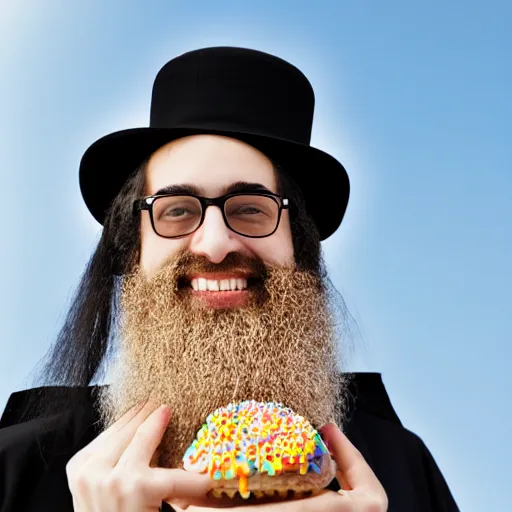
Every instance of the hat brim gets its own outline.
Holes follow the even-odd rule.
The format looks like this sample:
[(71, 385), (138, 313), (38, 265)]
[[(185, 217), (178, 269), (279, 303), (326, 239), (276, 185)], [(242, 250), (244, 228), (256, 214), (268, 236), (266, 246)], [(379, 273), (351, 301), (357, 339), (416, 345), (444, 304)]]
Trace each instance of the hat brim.
[(86, 205), (93, 216), (99, 223), (103, 225), (106, 213), (128, 177), (143, 161), (164, 144), (185, 136), (197, 134), (214, 134), (228, 136), (245, 142), (260, 150), (279, 165), (299, 186), (305, 199), (306, 207), (318, 229), (322, 241), (334, 233), (341, 223), (347, 207), (350, 190), (349, 178), (343, 165), (330, 155), (318, 149), (286, 140), (252, 133), (200, 128), (172, 128), (135, 128), (112, 133), (101, 138), (91, 145), (84, 154), (80, 162), (79, 179), (81, 192)]

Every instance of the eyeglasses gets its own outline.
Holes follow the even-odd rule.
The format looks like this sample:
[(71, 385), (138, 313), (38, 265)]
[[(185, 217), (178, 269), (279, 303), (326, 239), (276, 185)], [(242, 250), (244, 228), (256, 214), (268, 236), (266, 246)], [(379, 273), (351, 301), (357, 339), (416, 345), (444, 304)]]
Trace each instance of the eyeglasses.
[(210, 206), (216, 206), (221, 209), (226, 227), (238, 234), (252, 238), (262, 238), (272, 235), (276, 230), (279, 224), (282, 210), (289, 208), (289, 200), (276, 194), (264, 192), (234, 193), (215, 198), (207, 198), (191, 194), (173, 194), (149, 196), (134, 201), (133, 208), (134, 213), (143, 210), (149, 210), (152, 227), (157, 235), (167, 238), (178, 238), (191, 234), (201, 226), (204, 220), (206, 208)]

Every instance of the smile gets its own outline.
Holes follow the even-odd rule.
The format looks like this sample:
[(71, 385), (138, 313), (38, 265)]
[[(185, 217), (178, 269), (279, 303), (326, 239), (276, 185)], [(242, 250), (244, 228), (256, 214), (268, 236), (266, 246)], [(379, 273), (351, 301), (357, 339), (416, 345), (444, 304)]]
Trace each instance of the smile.
[(194, 291), (207, 291), (211, 292), (226, 291), (234, 291), (247, 289), (248, 285), (247, 279), (245, 278), (234, 277), (222, 279), (209, 279), (202, 277), (191, 279), (191, 286)]
[(182, 282), (182, 286), (190, 292), (192, 297), (196, 297), (203, 305), (214, 308), (234, 308), (246, 305), (252, 291), (254, 291), (261, 280), (244, 271), (231, 271), (188, 275)]

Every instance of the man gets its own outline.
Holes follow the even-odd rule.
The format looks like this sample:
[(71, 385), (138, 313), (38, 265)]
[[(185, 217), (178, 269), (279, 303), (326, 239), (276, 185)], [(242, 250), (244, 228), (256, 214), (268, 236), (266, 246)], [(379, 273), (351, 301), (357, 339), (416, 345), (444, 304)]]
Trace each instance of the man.
[[(343, 372), (338, 297), (327, 281), (319, 244), (339, 227), (348, 204), (349, 182), (344, 167), (332, 157), (309, 145), (314, 107), (313, 91), (306, 77), (293, 65), (265, 53), (236, 48), (210, 48), (188, 53), (170, 61), (158, 73), (153, 88), (150, 128), (127, 130), (103, 137), (88, 149), (81, 160), (80, 183), (86, 206), (105, 229), (84, 275), (65, 324), (43, 371), (45, 386), (12, 395), (0, 423), (1, 510), (149, 510), (168, 509), (210, 510), (219, 504), (245, 510), (454, 511), (458, 509), (435, 462), (420, 439), (403, 428), (391, 406), (379, 374), (349, 375)], [(264, 502), (220, 501), (206, 497), (210, 480), (178, 469), (184, 453), (204, 419), (216, 408), (245, 399), (282, 402), (320, 428), (340, 471), (328, 489), (306, 499)], [(108, 386), (91, 386), (92, 380), (107, 376)]]

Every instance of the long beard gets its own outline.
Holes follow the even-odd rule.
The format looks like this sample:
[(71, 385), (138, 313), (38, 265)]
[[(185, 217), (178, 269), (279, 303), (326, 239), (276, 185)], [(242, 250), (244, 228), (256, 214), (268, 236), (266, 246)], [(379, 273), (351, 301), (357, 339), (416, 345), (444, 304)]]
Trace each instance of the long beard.
[[(280, 402), (306, 418), (317, 428), (329, 422), (343, 423), (348, 377), (343, 375), (334, 325), (322, 279), (313, 273), (292, 267), (265, 266), (259, 262), (241, 255), (231, 255), (218, 266), (192, 255), (182, 253), (161, 268), (149, 281), (138, 269), (124, 279), (121, 296), (122, 316), (120, 346), (111, 370), (111, 383), (99, 397), (100, 416), (105, 429), (135, 404), (148, 396), (158, 404), (165, 403), (171, 407), (173, 416), (154, 459), (161, 467), (179, 467), (184, 453), (208, 415), (216, 409), (229, 403), (249, 399)], [(243, 308), (215, 309), (206, 307), (186, 289), (181, 286), (184, 276), (193, 271), (227, 270), (245, 268), (259, 277), (249, 289), (250, 299)]]

